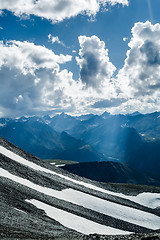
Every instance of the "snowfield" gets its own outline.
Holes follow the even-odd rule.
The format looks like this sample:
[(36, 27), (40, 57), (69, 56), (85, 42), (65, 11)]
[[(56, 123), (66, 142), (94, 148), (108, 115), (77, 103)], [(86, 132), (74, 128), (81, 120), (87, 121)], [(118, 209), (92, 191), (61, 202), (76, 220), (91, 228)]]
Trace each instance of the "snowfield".
[(160, 207), (160, 194), (158, 193), (143, 193), (139, 194), (136, 196), (130, 196), (120, 193), (118, 193), (107, 190), (101, 188), (85, 182), (79, 181), (55, 172), (55, 171), (42, 167), (34, 163), (23, 158), (18, 155), (7, 149), (2, 146), (0, 146), (0, 153), (18, 162), (19, 163), (29, 167), (35, 170), (40, 171), (54, 175), (56, 175), (62, 178), (72, 182), (74, 183), (88, 188), (94, 190), (104, 193), (119, 197), (130, 200), (137, 203), (150, 208), (155, 208)]
[(129, 207), (125, 206), (105, 200), (99, 198), (73, 189), (65, 189), (61, 191), (59, 191), (49, 188), (43, 187), (32, 182), (28, 180), (14, 175), (10, 173), (2, 168), (0, 168), (0, 176), (5, 177), (18, 183), (21, 184), (41, 193), (63, 200), (73, 203), (98, 212), (104, 214), (108, 215), (121, 220), (132, 223), (136, 225), (150, 229), (156, 230), (160, 228), (160, 217), (156, 216), (156, 215), (139, 210)]
[(57, 221), (64, 226), (71, 229), (75, 230), (79, 232), (87, 235), (95, 233), (99, 234), (114, 235), (122, 235), (131, 234), (131, 232), (124, 231), (110, 227), (96, 223), (87, 219), (73, 214), (60, 209), (56, 208), (37, 200), (33, 199), (31, 200), (25, 200), (28, 202), (32, 204), (38, 208), (44, 210), (46, 213), (48, 217), (52, 218)]

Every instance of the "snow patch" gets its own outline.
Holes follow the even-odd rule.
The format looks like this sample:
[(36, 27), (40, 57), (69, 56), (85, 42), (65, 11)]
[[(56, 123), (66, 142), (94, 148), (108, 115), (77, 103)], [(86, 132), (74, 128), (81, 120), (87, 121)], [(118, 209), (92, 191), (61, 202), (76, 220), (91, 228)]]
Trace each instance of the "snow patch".
[(160, 217), (156, 216), (156, 215), (139, 210), (129, 207), (125, 206), (95, 197), (85, 193), (83, 193), (79, 191), (71, 189), (65, 189), (61, 191), (58, 191), (53, 189), (40, 186), (26, 179), (16, 176), (1, 168), (0, 169), (0, 176), (5, 177), (25, 186), (26, 186), (34, 190), (53, 197), (73, 203), (98, 212), (104, 214), (111, 216), (115, 218), (141, 226), (146, 228), (155, 230), (159, 229), (160, 225)]
[[(147, 207), (152, 208), (160, 207), (160, 193), (142, 193), (136, 196), (130, 196), (120, 193), (110, 191), (96, 186), (92, 184), (76, 180), (62, 174), (54, 172), (54, 171), (40, 166), (34, 163), (23, 158), (9, 150), (1, 146), (0, 147), (0, 153), (1, 153), (6, 156), (21, 164), (29, 167), (35, 170), (40, 171), (54, 175), (58, 176), (66, 180), (93, 190), (94, 190), (111, 195), (119, 197), (130, 200), (137, 203)], [(146, 194), (149, 196), (149, 201), (146, 197)], [(151, 203), (154, 202), (154, 204)]]
[(88, 234), (86, 235), (97, 233), (97, 234), (116, 235), (122, 235), (131, 234), (131, 232), (124, 231), (110, 227), (96, 223), (92, 221), (87, 219), (73, 214), (60, 209), (56, 208), (37, 200), (33, 199), (31, 200), (26, 200), (26, 202), (28, 202), (32, 204), (38, 208), (44, 210), (49, 217), (57, 221), (61, 224), (66, 227), (77, 231), (84, 234)]
[(60, 165), (56, 165), (56, 167), (62, 167), (66, 165), (67, 164), (58, 164)]
[(27, 213), (22, 210), (15, 208), (14, 207), (15, 210), (26, 214)]
[(6, 126), (6, 123), (0, 123), (0, 127), (2, 127)]

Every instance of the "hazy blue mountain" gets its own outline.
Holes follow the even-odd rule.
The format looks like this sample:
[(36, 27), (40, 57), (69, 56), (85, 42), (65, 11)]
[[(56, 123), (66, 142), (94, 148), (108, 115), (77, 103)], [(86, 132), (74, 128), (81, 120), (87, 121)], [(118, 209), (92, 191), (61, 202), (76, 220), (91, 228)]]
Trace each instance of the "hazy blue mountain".
[(95, 115), (89, 119), (85, 121), (83, 121), (83, 123), (85, 126), (89, 126), (93, 127), (97, 126), (102, 123), (104, 122), (104, 120), (101, 116)]
[(126, 116), (131, 116), (144, 115), (137, 111), (129, 114), (126, 114)]
[(160, 186), (160, 179), (153, 178), (153, 177), (146, 173), (146, 172), (135, 169), (133, 169), (126, 165), (121, 163), (108, 161), (109, 162), (91, 162), (75, 164), (67, 165), (61, 167), (61, 168), (79, 176), (87, 178), (92, 180), (101, 182), (128, 183), (145, 185), (149, 185)]
[(92, 131), (92, 129), (94, 129), (103, 125), (110, 126), (108, 127), (112, 128), (112, 126), (120, 127), (120, 126), (124, 127), (127, 126), (128, 120), (126, 116), (124, 115), (118, 114), (120, 115), (112, 115), (108, 113), (105, 112), (103, 117), (103, 113), (101, 116), (96, 115), (88, 120), (86, 121), (82, 121), (77, 124), (79, 125), (77, 125), (68, 131), (68, 133), (72, 135), (73, 137), (80, 138), (82, 137), (82, 134), (86, 133), (84, 132)]
[(84, 132), (80, 137), (82, 139), (87, 143), (94, 147), (95, 149), (108, 157), (118, 158), (119, 160), (124, 161), (124, 160), (127, 148), (129, 151), (134, 151), (135, 148), (139, 147), (142, 143), (141, 137), (139, 135), (136, 131), (135, 129), (126, 127), (121, 127), (116, 124), (116, 123), (112, 125), (108, 124), (105, 123), (97, 127)]
[(71, 135), (75, 137), (83, 140), (87, 143), (94, 147), (94, 149), (103, 154), (110, 159), (117, 159), (123, 162), (126, 162), (132, 167), (154, 173), (155, 174), (159, 174), (160, 168), (160, 150), (160, 113), (158, 112), (153, 113), (149, 114), (141, 114), (138, 112), (132, 114), (124, 115), (119, 114), (117, 115), (112, 115), (105, 112), (98, 118), (96, 117), (89, 120), (80, 122), (78, 125), (69, 131)]
[(22, 121), (22, 119), (16, 120), (9, 123), (4, 127), (0, 131), (0, 135), (19, 147), (25, 150), (34, 155), (43, 159), (47, 159), (61, 158), (66, 160), (81, 161), (79, 162), (90, 161), (96, 161), (107, 160), (103, 155), (96, 152), (91, 146), (87, 145), (84, 141), (76, 139), (69, 135), (65, 132), (60, 133), (55, 131), (55, 130), (43, 122), (43, 120), (38, 118), (32, 117), (34, 118), (28, 118)]
[(93, 117), (94, 117), (94, 114), (85, 114), (87, 115), (76, 116), (75, 118), (78, 120), (83, 121), (88, 120)]
[(66, 131), (72, 128), (78, 124), (80, 122), (77, 119), (64, 113), (62, 113), (62, 114), (54, 116), (51, 120), (50, 118), (49, 126), (50, 126), (55, 130), (59, 132)]
[(88, 161), (100, 161), (108, 159), (116, 161), (120, 161), (129, 165), (134, 168), (140, 169), (157, 174), (159, 173), (160, 165), (159, 161), (160, 157), (160, 113), (156, 112), (149, 114), (141, 114), (138, 112), (132, 114), (122, 115), (123, 114), (113, 115), (106, 112), (100, 116), (91, 114), (78, 117), (73, 117), (64, 113), (52, 117), (48, 115), (41, 117), (35, 116), (29, 117), (25, 116), (18, 119), (0, 118), (0, 135), (6, 138), (20, 147), (41, 158), (59, 158), (72, 160), (81, 162)]
[(57, 154), (61, 149), (61, 145), (57, 139), (59, 138), (59, 134), (50, 127), (47, 125), (43, 123), (38, 121), (34, 121), (33, 119), (29, 119), (28, 121), (22, 122), (13, 122), (7, 125), (2, 129), (0, 129), (0, 135), (19, 147), (29, 152), (30, 153), (42, 158), (51, 157), (52, 157), (53, 154)]
[(102, 118), (106, 119), (111, 116), (111, 114), (107, 112), (105, 112), (99, 116), (103, 117)]
[(159, 140), (160, 140), (160, 112), (154, 112), (154, 113), (143, 115), (132, 116), (128, 117), (128, 124), (136, 129), (144, 138), (145, 139), (150, 141)]
[(78, 139), (80, 139), (82, 134), (87, 131), (89, 131), (89, 130), (94, 128), (100, 125), (104, 122), (104, 120), (101, 116), (95, 115), (94, 116), (88, 119), (89, 120), (80, 121), (79, 123), (68, 130), (66, 130), (69, 134)]
[(12, 118), (0, 118), (0, 129), (4, 127), (10, 122), (14, 122), (15, 120), (10, 119)]
[(43, 121), (47, 124), (50, 124), (52, 120), (52, 117), (48, 116), (50, 115), (46, 115), (42, 117)]
[(107, 159), (104, 155), (98, 152), (89, 145), (83, 145), (83, 146), (75, 148), (74, 147), (70, 148), (55, 156), (54, 158), (65, 160), (70, 160), (79, 162), (83, 162), (100, 161), (106, 161)]
[(156, 142), (143, 142), (143, 144), (138, 148), (135, 151), (127, 152), (126, 161), (131, 167), (142, 170), (152, 173), (156, 176), (159, 177), (160, 175), (160, 142), (158, 141), (154, 141)]

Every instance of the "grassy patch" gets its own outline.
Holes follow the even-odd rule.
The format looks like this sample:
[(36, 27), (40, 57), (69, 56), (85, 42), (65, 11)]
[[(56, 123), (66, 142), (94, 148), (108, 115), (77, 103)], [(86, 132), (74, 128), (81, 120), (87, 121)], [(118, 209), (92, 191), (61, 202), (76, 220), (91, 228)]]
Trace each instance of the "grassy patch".
[(44, 159), (46, 160), (42, 160), (48, 163), (52, 164), (56, 166), (66, 165), (71, 164), (77, 164), (78, 162), (68, 160), (54, 159)]

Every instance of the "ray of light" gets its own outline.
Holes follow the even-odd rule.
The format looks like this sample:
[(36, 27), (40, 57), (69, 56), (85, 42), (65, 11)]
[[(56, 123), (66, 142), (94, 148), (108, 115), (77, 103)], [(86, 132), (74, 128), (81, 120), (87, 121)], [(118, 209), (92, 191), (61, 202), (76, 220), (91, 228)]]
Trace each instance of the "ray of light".
[(151, 0), (147, 0), (148, 8), (149, 17), (150, 19), (149, 20), (153, 23), (154, 23), (153, 14), (151, 2)]

